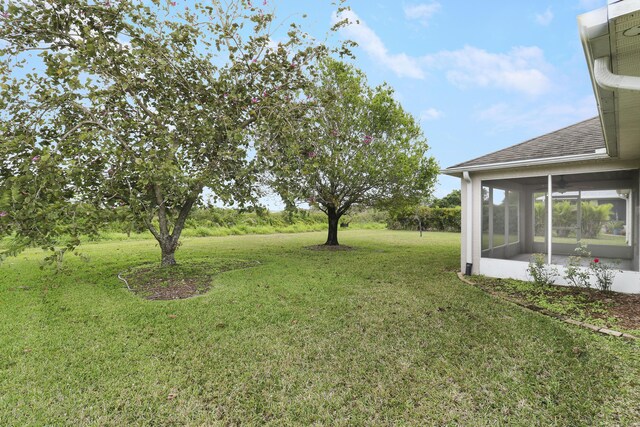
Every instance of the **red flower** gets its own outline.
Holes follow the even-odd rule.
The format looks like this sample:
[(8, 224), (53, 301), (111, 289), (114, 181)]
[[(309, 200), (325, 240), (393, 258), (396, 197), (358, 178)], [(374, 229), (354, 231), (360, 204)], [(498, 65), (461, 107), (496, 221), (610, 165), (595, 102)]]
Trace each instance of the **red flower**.
[(600, 260), (597, 258), (596, 258), (592, 261), (595, 263), (599, 263)]

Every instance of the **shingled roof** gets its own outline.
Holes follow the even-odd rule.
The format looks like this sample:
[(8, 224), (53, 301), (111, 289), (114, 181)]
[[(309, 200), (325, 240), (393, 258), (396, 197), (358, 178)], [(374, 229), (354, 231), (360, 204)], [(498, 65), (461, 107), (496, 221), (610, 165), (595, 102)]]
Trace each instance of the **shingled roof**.
[(592, 118), (564, 128), (495, 152), (455, 165), (447, 169), (461, 168), (471, 166), (476, 166), (516, 161), (540, 159), (595, 153), (597, 150), (605, 148), (605, 145), (601, 123), (598, 117)]

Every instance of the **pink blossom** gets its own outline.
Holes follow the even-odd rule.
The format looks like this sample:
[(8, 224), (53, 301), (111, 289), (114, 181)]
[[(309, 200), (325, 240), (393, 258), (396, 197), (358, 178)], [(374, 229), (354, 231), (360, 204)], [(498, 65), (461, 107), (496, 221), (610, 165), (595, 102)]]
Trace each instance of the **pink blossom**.
[(267, 0), (263, 0), (263, 6), (266, 6), (267, 4)]
[(363, 142), (364, 142), (365, 145), (369, 145), (373, 140), (373, 137), (369, 135), (366, 135)]
[(599, 263), (600, 260), (597, 258), (596, 258), (592, 261), (595, 263)]
[(105, 2), (105, 6), (107, 7), (111, 7), (111, 4), (109, 0), (108, 0)]
[(41, 158), (41, 156), (39, 155), (35, 155), (37, 156), (32, 157), (31, 161), (35, 163), (36, 162), (38, 162)]
[(8, 212), (4, 211), (0, 211), (0, 217), (4, 217), (8, 215)]
[(176, 2), (174, 1), (172, 1), (171, 4), (171, 6), (176, 6)]
[(252, 63), (257, 63), (257, 59), (255, 57), (252, 61)]
[(251, 100), (253, 104), (254, 103), (257, 103), (259, 101), (258, 98), (254, 97), (253, 96)]
[(224, 98), (227, 98), (229, 94), (228, 93), (224, 93), (223, 97), (224, 95)]
[(2, 12), (1, 16), (5, 19), (8, 19), (9, 18), (9, 14), (6, 12)]
[(294, 62), (292, 62), (290, 66), (292, 67), (290, 68), (296, 68), (297, 64)]
[(313, 151), (312, 151), (308, 153), (308, 157), (311, 158), (315, 158), (317, 155), (317, 153)]

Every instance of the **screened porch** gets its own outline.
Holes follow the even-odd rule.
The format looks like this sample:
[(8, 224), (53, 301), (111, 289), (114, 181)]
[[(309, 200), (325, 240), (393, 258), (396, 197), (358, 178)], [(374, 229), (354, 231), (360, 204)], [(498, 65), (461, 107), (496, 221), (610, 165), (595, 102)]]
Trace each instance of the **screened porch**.
[(485, 258), (521, 261), (530, 261), (534, 253), (545, 254), (548, 263), (564, 265), (569, 256), (575, 255), (578, 247), (583, 246), (594, 257), (614, 263), (622, 270), (638, 271), (637, 229), (638, 195), (638, 170), (619, 170), (607, 172), (555, 175), (493, 180), (482, 180), (482, 218), (481, 257)]

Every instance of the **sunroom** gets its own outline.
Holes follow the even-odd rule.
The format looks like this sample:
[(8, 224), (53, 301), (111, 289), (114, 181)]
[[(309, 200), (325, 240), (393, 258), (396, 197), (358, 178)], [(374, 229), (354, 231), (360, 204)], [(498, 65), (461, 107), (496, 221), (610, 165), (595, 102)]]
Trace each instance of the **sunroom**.
[[(579, 248), (585, 265), (595, 258), (620, 270), (614, 280), (613, 291), (640, 293), (639, 213), (639, 198), (640, 175), (637, 162), (612, 158), (607, 155), (600, 119), (593, 118), (557, 131), (449, 168), (444, 173), (461, 177), (463, 213), (461, 270), (469, 273), (528, 280), (527, 267), (535, 254), (542, 254), (547, 263), (556, 266), (561, 274), (570, 257), (576, 255)], [(560, 276), (557, 283), (564, 284)]]
[(640, 0), (610, 1), (608, 6), (580, 16), (577, 20), (598, 107), (598, 116), (548, 134), (448, 168), (443, 173), (461, 178), (462, 196), (462, 231), (461, 270), (467, 274), (481, 274), (493, 277), (529, 279), (527, 268), (534, 254), (559, 270), (558, 284), (566, 284), (562, 276), (568, 259), (579, 251), (583, 253), (585, 264), (596, 259), (618, 270), (611, 290), (640, 294), (640, 263), (638, 250), (640, 223)]

